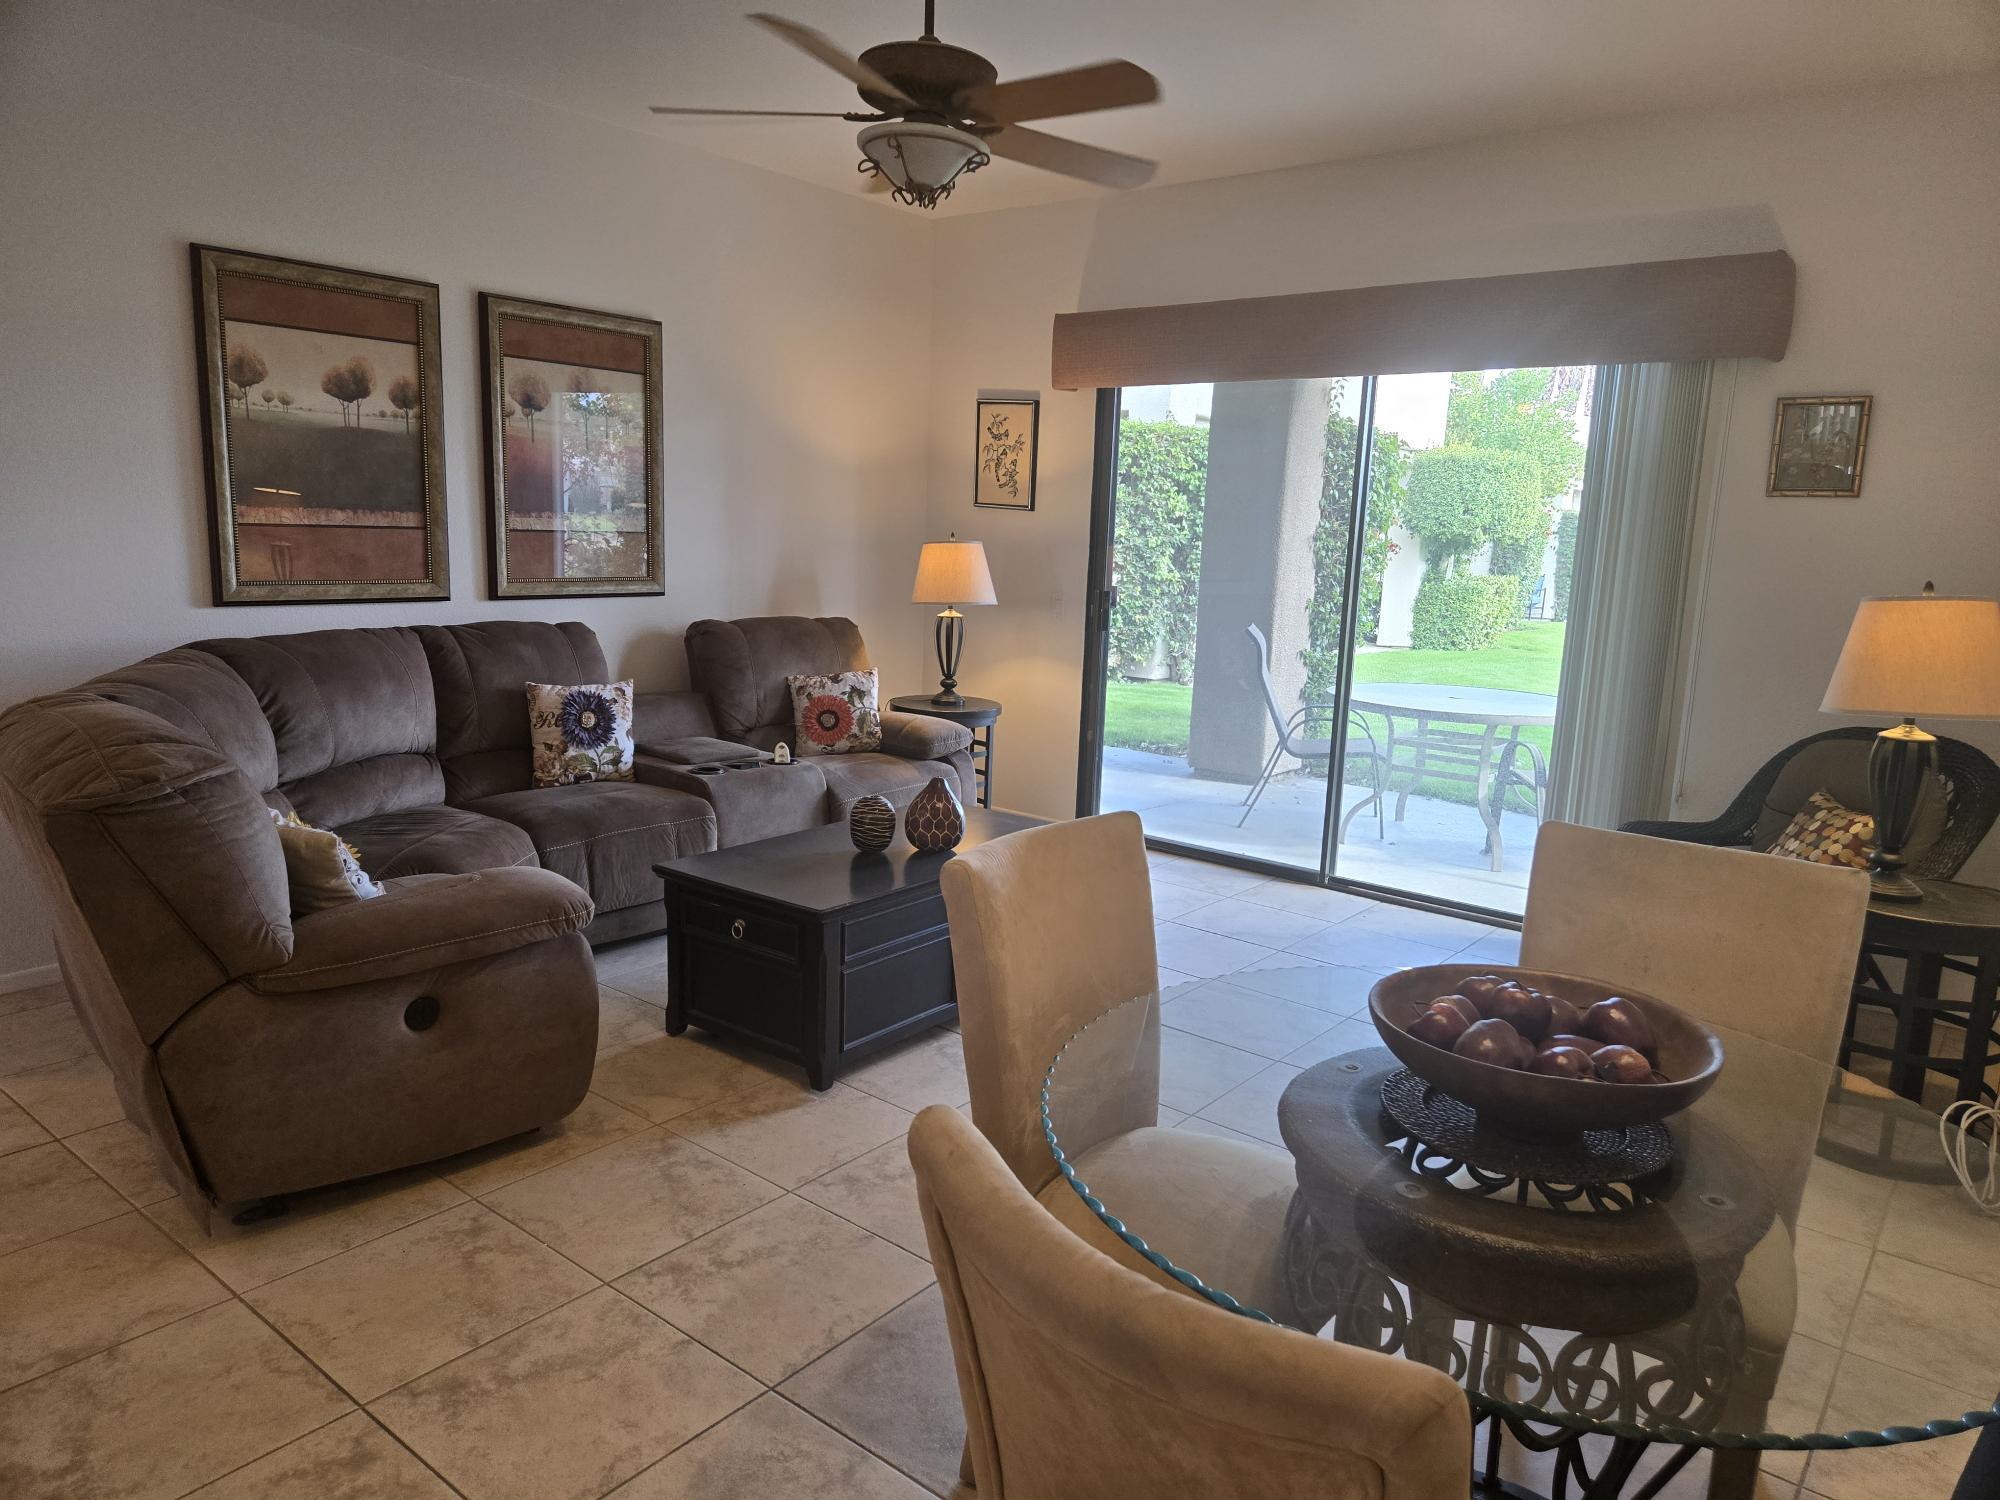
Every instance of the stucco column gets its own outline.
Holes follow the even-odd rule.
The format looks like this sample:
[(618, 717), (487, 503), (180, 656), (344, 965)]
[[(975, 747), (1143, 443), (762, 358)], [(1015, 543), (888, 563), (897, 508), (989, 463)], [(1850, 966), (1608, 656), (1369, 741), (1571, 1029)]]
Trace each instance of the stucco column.
[(1189, 759), (1197, 774), (1249, 782), (1277, 741), (1263, 698), (1245, 626), (1257, 624), (1271, 644), (1272, 680), (1285, 713), (1297, 706), (1306, 673), (1300, 654), (1307, 641), (1307, 612), (1314, 586), (1313, 536), (1318, 523), (1332, 382), (1323, 380), (1218, 383), (1213, 390), (1197, 612), (1196, 651)]

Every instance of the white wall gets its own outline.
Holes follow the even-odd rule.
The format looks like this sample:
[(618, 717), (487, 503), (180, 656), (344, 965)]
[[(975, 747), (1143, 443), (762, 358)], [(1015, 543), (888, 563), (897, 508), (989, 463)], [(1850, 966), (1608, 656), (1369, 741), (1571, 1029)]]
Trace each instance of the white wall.
[[(1050, 316), (1059, 311), (1281, 293), (1783, 247), (1799, 264), (1798, 320), (1783, 363), (1744, 362), (1716, 448), (1714, 552), (1694, 673), (1688, 758), (1676, 810), (1690, 816), (1716, 812), (1764, 757), (1793, 738), (1832, 725), (1816, 709), (1857, 597), (1914, 590), (1933, 577), (1942, 591), (2000, 595), (2000, 497), (1991, 436), (2000, 403), (2000, 289), (1992, 249), (2000, 234), (2000, 74), (1965, 80), (1593, 126), (944, 221), (935, 234), (931, 528), (986, 539), (1002, 606), (976, 617), (963, 678), (967, 690), (1004, 699), (997, 794), (1003, 803), (1054, 816), (1073, 806), (1090, 478), (1092, 394), (1048, 391)], [(1856, 500), (1771, 499), (1762, 493), (1776, 396), (1849, 391), (1876, 396), (1863, 496)], [(1019, 516), (971, 509), (965, 414), (980, 387), (1044, 388), (1038, 512)], [(1966, 875), (2000, 883), (2000, 840), (1990, 840)], [(2000, 755), (1995, 725), (1939, 726)]]
[[(929, 354), (927, 225), (911, 216), (186, 0), (112, 4), (6, 6), (0, 42), (0, 704), (205, 636), (501, 617), (581, 618), (599, 630), (614, 670), (652, 688), (684, 684), (681, 632), (692, 618), (770, 613), (851, 613), (860, 621), (890, 692), (921, 685), (929, 614), (906, 603), (925, 505), (923, 392)], [(187, 251), (192, 240), (404, 275), (440, 283), (452, 601), (409, 605), (210, 606)], [(657, 598), (491, 602), (486, 594), (476, 315), (480, 288), (657, 317), (665, 323), (667, 593)], [(0, 846), (0, 980), (49, 961), (45, 918), (27, 893), (15, 850)]]

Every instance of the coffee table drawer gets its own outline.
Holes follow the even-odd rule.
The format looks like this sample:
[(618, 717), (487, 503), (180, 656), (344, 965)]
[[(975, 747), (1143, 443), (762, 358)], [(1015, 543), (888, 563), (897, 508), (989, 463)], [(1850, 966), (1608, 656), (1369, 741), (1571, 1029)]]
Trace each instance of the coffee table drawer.
[(894, 908), (848, 919), (843, 925), (843, 957), (850, 961), (922, 934), (943, 931), (948, 923), (942, 896), (934, 894)]
[(748, 910), (738, 909), (691, 895), (683, 899), (683, 919), (690, 930), (729, 942), (761, 949), (768, 953), (795, 960), (799, 953), (799, 935), (796, 925)]

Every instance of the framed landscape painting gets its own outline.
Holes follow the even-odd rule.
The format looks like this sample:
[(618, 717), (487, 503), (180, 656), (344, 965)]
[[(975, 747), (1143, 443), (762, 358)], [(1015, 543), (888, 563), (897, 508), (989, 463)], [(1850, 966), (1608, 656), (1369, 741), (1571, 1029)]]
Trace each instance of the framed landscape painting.
[(1033, 399), (979, 399), (976, 408), (975, 506), (1034, 511), (1038, 436), (1039, 402)]
[(1873, 397), (1866, 396), (1782, 398), (1778, 399), (1767, 488), (1767, 496), (1856, 497), (1860, 492)]
[(437, 287), (433, 284), (194, 244), (191, 248), (215, 597), (217, 604), (449, 598), (442, 438)]
[(493, 596), (546, 597), (664, 593), (661, 425), (662, 325), (655, 321), (482, 293), (480, 298)]

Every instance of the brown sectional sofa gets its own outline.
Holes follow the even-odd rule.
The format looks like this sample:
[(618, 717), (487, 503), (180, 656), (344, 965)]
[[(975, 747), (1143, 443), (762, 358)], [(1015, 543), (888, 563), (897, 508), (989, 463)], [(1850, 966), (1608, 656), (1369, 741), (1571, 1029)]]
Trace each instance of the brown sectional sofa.
[[(574, 1109), (588, 1086), (596, 1042), (596, 990), (588, 945), (659, 928), (664, 920), (653, 863), (842, 817), (863, 782), (904, 803), (936, 773), (972, 783), (963, 730), (940, 721), (887, 716), (897, 753), (698, 774), (695, 765), (748, 761), (777, 738), (774, 718), (729, 741), (742, 688), (696, 640), (726, 641), (739, 672), (817, 671), (866, 660), (848, 621), (762, 620), (697, 626), (689, 651), (707, 691), (638, 695), (638, 780), (532, 789), (524, 682), (602, 682), (611, 676), (594, 634), (584, 625), (510, 621), (207, 640), (159, 655), (0, 714), (0, 798), (56, 915), (55, 945), (66, 982), (131, 1118), (148, 1129), (184, 1198), (198, 1213), (437, 1158), (553, 1122)], [(386, 890), (380, 898), (294, 918), (270, 807), (339, 831)], [(777, 701), (762, 681), (756, 704)]]

